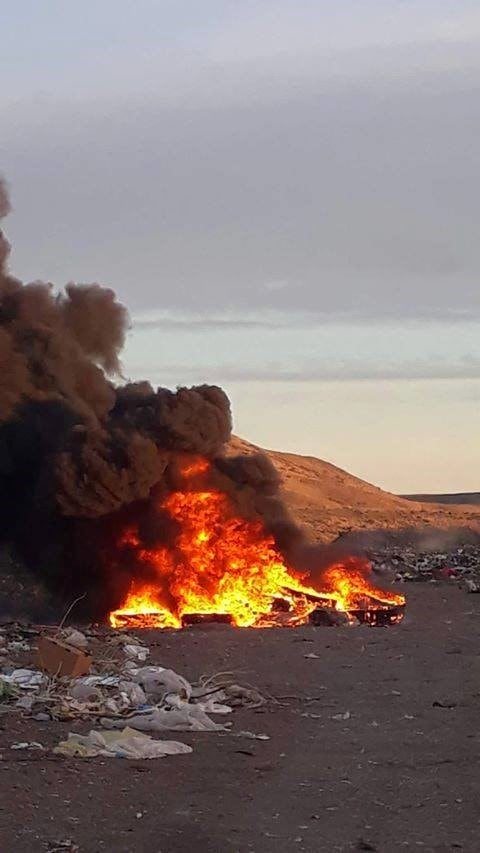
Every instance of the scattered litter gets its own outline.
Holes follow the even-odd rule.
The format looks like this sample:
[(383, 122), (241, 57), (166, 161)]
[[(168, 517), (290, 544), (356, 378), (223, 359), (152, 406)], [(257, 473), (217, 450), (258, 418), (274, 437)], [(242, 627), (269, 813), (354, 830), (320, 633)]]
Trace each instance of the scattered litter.
[(76, 684), (84, 684), (90, 686), (113, 687), (118, 686), (120, 682), (119, 676), (109, 675), (89, 675), (76, 679)]
[(202, 708), (205, 713), (221, 715), (229, 714), (233, 712), (233, 707), (229, 705), (219, 703), (213, 699), (213, 697), (209, 698), (198, 703)]
[(20, 708), (27, 711), (31, 711), (34, 704), (38, 701), (38, 697), (34, 694), (30, 693), (25, 695), (20, 696), (16, 703), (16, 707)]
[[(143, 713), (128, 717), (128, 725), (136, 730), (146, 732), (159, 732), (167, 730), (175, 731), (228, 731), (227, 726), (218, 724), (211, 720), (200, 705), (193, 705), (183, 702), (174, 707), (170, 706), (160, 708), (148, 709)], [(123, 719), (115, 720), (103, 717), (100, 721), (103, 727), (110, 729), (121, 727), (124, 723)]]
[(37, 690), (44, 685), (46, 680), (44, 675), (42, 673), (35, 670), (27, 669), (17, 669), (7, 675), (8, 674), (0, 673), (0, 679), (7, 684), (15, 685), (24, 690)]
[(70, 733), (67, 740), (61, 742), (54, 749), (54, 753), (68, 757), (76, 757), (87, 758), (100, 756), (133, 759), (150, 759), (163, 757), (170, 755), (187, 754), (193, 751), (190, 746), (176, 741), (158, 741), (127, 726), (120, 732), (109, 732), (92, 730), (85, 736), (75, 733)]
[(332, 716), (331, 719), (337, 721), (343, 721), (348, 720), (351, 716), (351, 715), (350, 711), (347, 711), (343, 713), (339, 713)]
[(9, 642), (7, 648), (9, 652), (19, 653), (20, 652), (26, 652), (30, 651), (30, 645), (22, 640), (20, 641), (13, 641)]
[[(0, 675), (0, 700), (3, 712), (14, 711), (39, 722), (88, 721), (104, 731), (92, 730), (88, 736), (73, 733), (55, 749), (59, 754), (88, 756), (100, 754), (133, 757), (155, 757), (169, 750), (191, 752), (190, 746), (161, 746), (149, 736), (170, 731), (209, 732), (232, 733), (231, 722), (213, 719), (230, 716), (236, 706), (257, 709), (266, 703), (266, 699), (254, 686), (238, 684), (234, 673), (224, 672), (202, 677), (193, 685), (176, 671), (160, 666), (142, 665), (151, 652), (133, 636), (104, 634), (91, 629), (84, 633), (75, 629), (61, 629), (53, 636), (47, 633), (33, 632), (38, 638), (38, 661), (43, 671), (32, 668), (6, 668)], [(238, 736), (268, 741), (267, 735), (246, 732)], [(14, 747), (20, 749), (45, 749), (33, 741)], [(16, 626), (12, 641), (23, 644), (23, 635)], [(85, 649), (95, 639), (101, 642), (95, 647), (95, 656)]]
[(261, 733), (257, 734), (250, 731), (241, 731), (235, 734), (237, 735), (235, 736), (254, 740), (258, 740), (265, 741), (270, 740), (270, 736)]
[(31, 741), (33, 742), (17, 742), (10, 745), (10, 748), (14, 750), (22, 750), (26, 749), (39, 750), (44, 751), (45, 747), (39, 742)]
[(40, 640), (38, 646), (38, 659), (41, 669), (53, 676), (67, 676), (72, 677), (84, 675), (89, 672), (92, 660), (90, 654), (66, 643), (58, 639), (44, 636)]
[(146, 695), (139, 683), (123, 681), (119, 683), (118, 687), (121, 697), (123, 698), (134, 708), (146, 705), (147, 701)]
[(77, 683), (72, 683), (69, 692), (73, 699), (74, 698), (86, 702), (94, 702), (99, 700), (102, 694), (99, 688), (93, 685), (86, 683), (79, 679)]
[(305, 653), (304, 658), (309, 659), (318, 659), (321, 657), (315, 653), (311, 652), (313, 653), (306, 654)]
[[(216, 700), (227, 702), (230, 707), (238, 707), (236, 706), (248, 707), (252, 709), (257, 709), (266, 703), (265, 697), (261, 695), (257, 689), (236, 684), (224, 684), (218, 691), (213, 694)], [(192, 688), (192, 697), (201, 700), (202, 690), (205, 691), (206, 685), (204, 681), (202, 688)], [(213, 684), (212, 679), (209, 684)]]
[(453, 709), (457, 707), (457, 703), (455, 702), (445, 702), (436, 700), (432, 703), (432, 707), (436, 707), (446, 709)]
[(62, 638), (63, 642), (78, 649), (85, 650), (88, 646), (88, 641), (86, 637), (83, 633), (78, 630), (74, 629), (70, 629), (62, 633)]
[(67, 850), (71, 853), (79, 853), (79, 846), (70, 839), (63, 840), (57, 840), (49, 843), (47, 850), (47, 853), (62, 853), (62, 851)]
[(430, 549), (428, 541), (422, 546), (392, 544), (369, 551), (368, 555), (374, 572), (386, 578), (400, 582), (460, 583), (469, 592), (480, 592), (480, 550), (478, 545), (471, 544), (442, 551)]
[(133, 660), (140, 662), (145, 662), (151, 651), (146, 647), (141, 645), (127, 644), (123, 648), (125, 653), (127, 657)]
[(192, 692), (192, 687), (186, 679), (176, 673), (172, 670), (156, 666), (149, 666), (138, 669), (131, 668), (129, 671), (133, 681), (140, 684), (148, 697), (154, 699), (162, 699), (166, 696), (172, 694), (183, 696), (188, 700), (191, 696)]
[(461, 569), (459, 568), (453, 568), (447, 567), (441, 570), (441, 574), (446, 578), (458, 578), (461, 574)]

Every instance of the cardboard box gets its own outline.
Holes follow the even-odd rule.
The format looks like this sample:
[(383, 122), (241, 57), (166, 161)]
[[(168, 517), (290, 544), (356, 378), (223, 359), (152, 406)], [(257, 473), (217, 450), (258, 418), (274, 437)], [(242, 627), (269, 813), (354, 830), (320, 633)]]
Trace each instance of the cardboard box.
[(38, 659), (41, 669), (51, 675), (60, 676), (78, 677), (87, 674), (91, 668), (92, 659), (89, 653), (76, 648), (55, 638), (46, 637), (42, 637), (39, 642), (38, 647)]

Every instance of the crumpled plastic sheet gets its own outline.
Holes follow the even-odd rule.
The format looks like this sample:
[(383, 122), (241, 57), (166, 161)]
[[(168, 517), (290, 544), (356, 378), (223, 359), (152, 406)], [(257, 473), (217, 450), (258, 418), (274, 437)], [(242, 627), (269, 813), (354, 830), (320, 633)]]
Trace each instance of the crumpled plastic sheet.
[(118, 687), (121, 698), (133, 708), (138, 708), (147, 704), (147, 697), (141, 685), (130, 681), (121, 681)]
[[(258, 692), (236, 685), (228, 685), (212, 691), (210, 683), (193, 687), (185, 678), (174, 671), (160, 666), (138, 666), (133, 660), (126, 660), (123, 665), (121, 675), (92, 674), (74, 679), (61, 686), (57, 704), (52, 710), (54, 717), (65, 719), (92, 713), (98, 714), (102, 726), (109, 730), (123, 729), (125, 725), (138, 732), (193, 731), (230, 731), (230, 723), (220, 724), (213, 721), (209, 715), (226, 715), (232, 713), (232, 705), (243, 704), (255, 707), (265, 701)], [(0, 675), (5, 688), (22, 689), (23, 696), (17, 702), (18, 706), (31, 712), (37, 698), (41, 697), (43, 688), (49, 681), (40, 671), (19, 668), (8, 675)], [(73, 749), (73, 743), (67, 749)]]
[(198, 705), (201, 706), (206, 713), (217, 714), (223, 715), (232, 713), (233, 709), (231, 706), (224, 704), (218, 702), (212, 695), (203, 699), (198, 699)]
[[(138, 731), (151, 732), (161, 732), (166, 730), (177, 731), (229, 731), (229, 728), (225, 725), (215, 723), (207, 714), (201, 704), (194, 705), (183, 701), (179, 699), (169, 707), (158, 708), (128, 718), (128, 725)], [(109, 729), (114, 728), (119, 728), (124, 725), (125, 720), (114, 720), (107, 718), (102, 718), (100, 722), (102, 726)]]
[(138, 644), (126, 644), (123, 646), (123, 650), (126, 656), (134, 661), (143, 662), (146, 660), (150, 653), (149, 648)]
[[(117, 678), (111, 680), (93, 676), (71, 680), (68, 688), (69, 704), (73, 707), (72, 699), (77, 700), (85, 705), (85, 710), (89, 706), (102, 707), (106, 711), (116, 714), (126, 710), (141, 708), (147, 705), (147, 698), (141, 686), (134, 681), (122, 681)], [(115, 688), (113, 692), (109, 691), (101, 688)]]
[(62, 638), (64, 642), (79, 649), (83, 650), (88, 647), (88, 640), (86, 636), (80, 631), (76, 629), (69, 629), (62, 632)]
[(151, 699), (158, 700), (170, 694), (175, 694), (183, 696), (188, 700), (191, 696), (192, 692), (192, 687), (186, 679), (170, 669), (163, 668), (158, 666), (148, 666), (139, 668), (126, 666), (125, 671), (132, 680), (141, 685), (146, 695)]
[(28, 669), (17, 669), (8, 675), (0, 672), (0, 679), (6, 683), (14, 685), (27, 690), (37, 690), (46, 683), (46, 677), (39, 671)]
[(70, 733), (67, 740), (59, 743), (54, 749), (54, 753), (70, 757), (79, 757), (86, 758), (100, 756), (133, 759), (151, 759), (174, 755), (192, 753), (192, 749), (189, 745), (174, 741), (162, 741), (154, 740), (149, 736), (134, 730), (130, 727), (125, 727), (121, 732), (92, 730), (85, 736), (75, 733)]

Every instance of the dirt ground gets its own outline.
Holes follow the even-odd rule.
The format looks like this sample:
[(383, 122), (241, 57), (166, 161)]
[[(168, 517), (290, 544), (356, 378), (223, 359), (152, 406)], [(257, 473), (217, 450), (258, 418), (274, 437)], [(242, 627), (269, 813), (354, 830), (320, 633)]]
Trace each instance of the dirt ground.
[(480, 678), (480, 597), (444, 585), (410, 584), (401, 589), (408, 594), (408, 616), (400, 626), (385, 628), (315, 628), (237, 631), (228, 627), (198, 628), (176, 633), (148, 632), (152, 663), (163, 663), (194, 681), (199, 675), (222, 670), (237, 671), (240, 683), (250, 683), (279, 700), (258, 711), (238, 710), (232, 715), (234, 731), (248, 730), (269, 735), (270, 740), (253, 740), (222, 733), (172, 734), (195, 748), (193, 754), (141, 762), (118, 759), (67, 759), (53, 754), (10, 750), (11, 742), (36, 739), (50, 748), (70, 730), (88, 731), (88, 723), (35, 722), (12, 715), (0, 716), (0, 852), (5, 853), (77, 850), (81, 853), (188, 853), (248, 853), (372, 850), (480, 851), (479, 734)]

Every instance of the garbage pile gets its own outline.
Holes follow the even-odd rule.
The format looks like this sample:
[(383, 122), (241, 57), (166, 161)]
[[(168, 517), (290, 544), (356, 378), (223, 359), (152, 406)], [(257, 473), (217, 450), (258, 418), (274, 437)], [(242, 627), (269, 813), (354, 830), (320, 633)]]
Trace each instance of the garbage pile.
[(433, 583), (448, 582), (455, 582), (462, 586), (467, 592), (480, 592), (480, 545), (467, 545), (448, 551), (422, 551), (417, 548), (407, 546), (391, 545), (371, 552), (367, 555), (371, 561), (374, 572), (391, 581), (400, 582), (429, 582)]
[[(87, 720), (101, 726), (100, 730), (93, 730), (87, 735), (72, 733), (57, 745), (53, 752), (67, 756), (90, 757), (97, 755), (131, 758), (151, 758), (191, 752), (191, 746), (175, 741), (155, 740), (151, 737), (168, 731), (197, 732), (231, 732), (231, 722), (216, 722), (214, 718), (225, 718), (237, 706), (259, 707), (266, 701), (256, 689), (236, 684), (231, 673), (220, 673), (207, 678), (202, 676), (195, 685), (171, 669), (146, 663), (150, 654), (150, 649), (136, 638), (123, 633), (109, 632), (94, 656), (90, 650), (91, 640), (98, 639), (93, 628), (89, 635), (76, 630), (67, 630), (50, 633), (11, 626), (0, 630), (0, 708), (3, 713), (19, 713), (38, 722)], [(26, 653), (35, 650), (37, 666), (17, 666), (8, 658), (19, 652)], [(17, 744), (16, 748), (43, 748), (35, 741)], [(35, 639), (34, 650), (25, 636), (25, 631), (29, 640)]]

